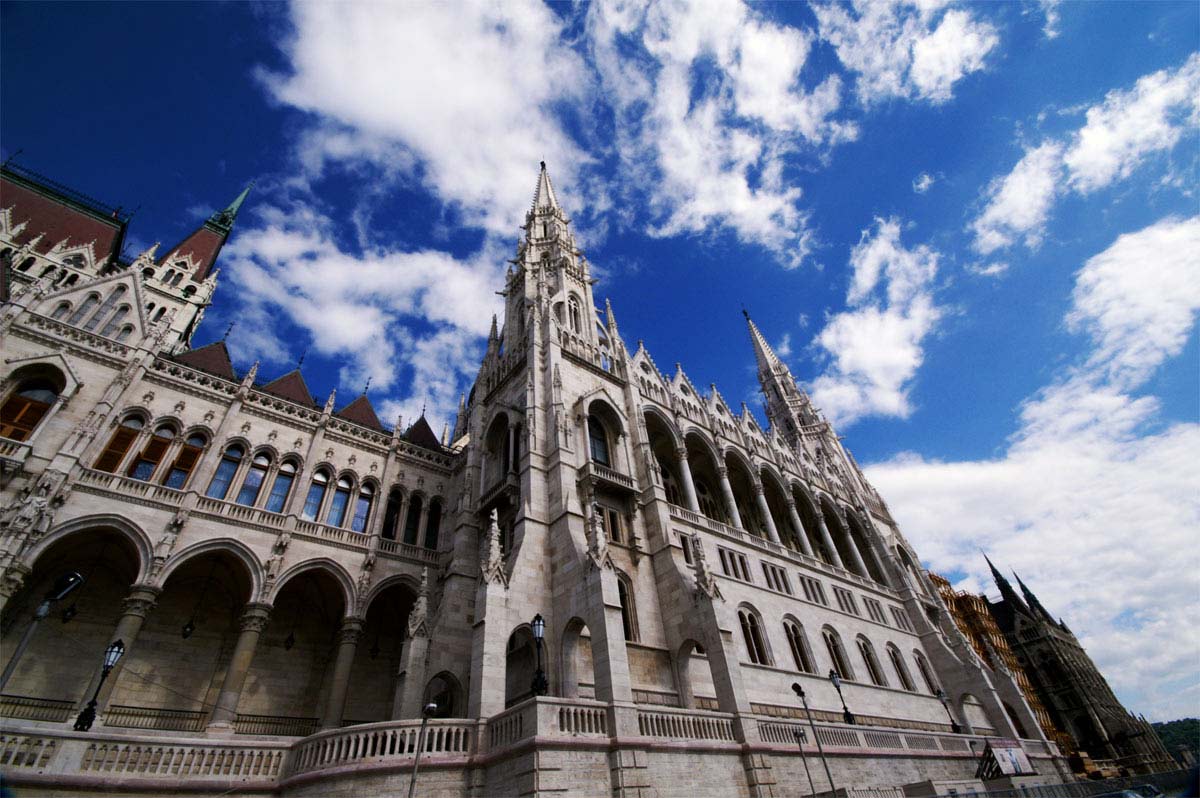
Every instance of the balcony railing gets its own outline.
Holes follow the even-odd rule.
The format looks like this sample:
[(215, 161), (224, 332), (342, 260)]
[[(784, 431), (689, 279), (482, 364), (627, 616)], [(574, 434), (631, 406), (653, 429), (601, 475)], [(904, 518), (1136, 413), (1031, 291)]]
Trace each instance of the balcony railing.
[(71, 701), (28, 697), (4, 694), (0, 696), (0, 717), (24, 720), (56, 722), (66, 722), (71, 716), (75, 703)]
[(581, 470), (580, 476), (630, 492), (635, 490), (634, 482), (632, 478), (613, 469), (590, 460)]
[(376, 764), (415, 758), (419, 746), (422, 753), (467, 758), (472, 752), (476, 726), (475, 721), (455, 720), (433, 720), (429, 722), (421, 741), (421, 720), (407, 720), (355, 726), (320, 733), (298, 744), (294, 753), (289, 775), (296, 775), (321, 769), (368, 761)]

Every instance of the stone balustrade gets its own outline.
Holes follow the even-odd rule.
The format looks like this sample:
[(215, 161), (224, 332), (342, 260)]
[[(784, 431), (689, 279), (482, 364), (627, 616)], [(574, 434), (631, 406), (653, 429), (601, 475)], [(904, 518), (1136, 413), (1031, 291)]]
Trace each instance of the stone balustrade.
[(0, 717), (24, 720), (55, 722), (64, 722), (71, 718), (75, 705), (73, 701), (36, 698), (5, 694), (0, 696)]
[(441, 758), (458, 757), (465, 759), (473, 753), (477, 724), (468, 720), (430, 720), (422, 733), (421, 720), (404, 720), (354, 726), (318, 733), (295, 745), (289, 776), (355, 763), (385, 763), (415, 757), (419, 748), (423, 754), (435, 754)]
[(647, 710), (639, 709), (637, 714), (639, 732), (642, 736), (683, 740), (712, 740), (734, 742), (736, 739), (734, 729), (734, 718), (732, 714), (682, 709)]

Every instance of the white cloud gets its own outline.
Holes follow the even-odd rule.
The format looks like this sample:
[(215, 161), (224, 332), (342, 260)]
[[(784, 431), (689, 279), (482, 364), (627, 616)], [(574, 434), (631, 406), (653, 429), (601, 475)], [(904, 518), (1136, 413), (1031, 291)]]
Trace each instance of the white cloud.
[(1200, 305), (1200, 216), (1184, 221), (1168, 219), (1136, 233), (1123, 235), (1108, 249), (1088, 260), (1077, 276), (1072, 309), (1066, 320), (1072, 329), (1089, 331), (1095, 341), (1094, 368), (1105, 370), (1111, 380), (1119, 384), (1140, 383), (1166, 358), (1178, 354), (1184, 345)]
[(809, 91), (800, 80), (812, 46), (811, 33), (762, 20), (743, 3), (730, 1), (693, 5), (665, 2), (642, 5), (600, 1), (589, 8), (587, 23), (589, 47), (605, 93), (615, 106), (616, 144), (621, 172), (629, 177), (624, 192), (648, 191), (649, 217), (626, 218), (654, 235), (667, 236), (702, 232), (719, 225), (732, 229), (742, 241), (767, 247), (787, 266), (799, 265), (811, 247), (807, 216), (798, 205), (802, 191), (783, 180), (783, 157), (802, 147), (828, 147), (856, 136), (855, 126), (833, 118), (840, 105), (840, 80), (830, 75)]
[(1162, 70), (1140, 78), (1131, 90), (1110, 92), (1102, 103), (1086, 109), (1086, 124), (1062, 141), (1050, 140), (1027, 150), (1021, 160), (1008, 175), (994, 179), (984, 192), (988, 204), (971, 226), (975, 235), (974, 248), (985, 255), (1020, 240), (1033, 249), (1040, 244), (1054, 201), (1068, 190), (1086, 195), (1130, 176), (1152, 153), (1170, 151), (1189, 130), (1194, 131), (1200, 120), (1200, 55), (1193, 55), (1177, 71)]
[(440, 198), (461, 208), (468, 223), (508, 234), (524, 219), (537, 162), (545, 158), (560, 177), (572, 183), (588, 157), (564, 130), (553, 110), (556, 103), (577, 102), (587, 92), (591, 77), (581, 58), (567, 44), (561, 19), (543, 4), (514, 2), (450, 4), (297, 3), (290, 7), (294, 31), (283, 47), (291, 68), (287, 74), (264, 73), (263, 79), (277, 100), (314, 114), (314, 123), (302, 136), (300, 156), (310, 172), (319, 173), (327, 160), (370, 161), (388, 170), (416, 173)]
[(911, 410), (908, 397), (911, 379), (923, 361), (922, 343), (943, 313), (933, 302), (931, 286), (937, 270), (939, 255), (924, 244), (908, 250), (900, 242), (900, 222), (895, 219), (877, 219), (874, 229), (865, 230), (849, 261), (853, 274), (847, 298), (848, 309), (831, 317), (815, 341), (831, 358), (831, 368), (811, 385), (815, 402), (835, 424), (844, 425), (869, 414), (907, 417)]
[(822, 36), (834, 46), (841, 62), (849, 70), (858, 74), (857, 91), (860, 100), (867, 105), (891, 98), (915, 98), (941, 104), (951, 98), (954, 85), (965, 76), (983, 68), (986, 56), (1000, 43), (995, 30), (990, 24), (976, 20), (966, 10), (952, 9), (938, 15), (944, 2), (940, 0), (913, 3), (876, 0), (855, 0), (851, 10), (840, 4), (814, 5)]
[(1009, 175), (994, 180), (987, 190), (990, 200), (984, 211), (973, 223), (976, 250), (986, 255), (1009, 245), (1017, 238), (1023, 238), (1026, 245), (1032, 248), (1040, 244), (1044, 229), (1060, 180), (1062, 148), (1058, 143), (1051, 141), (1029, 150)]
[(1060, 12), (1061, 0), (1039, 0), (1039, 5), (1044, 17), (1043, 33), (1047, 39), (1056, 39), (1060, 34), (1058, 27), (1060, 22)]
[(1163, 359), (1179, 353), (1200, 309), (1189, 251), (1195, 253), (1200, 217), (1184, 221), (1169, 219), (1120, 238), (1078, 271), (1068, 324), (1091, 335), (1095, 351), (1021, 406), (1018, 429), (1006, 451), (994, 459), (942, 463), (907, 454), (866, 468), (907, 533), (933, 570), (967, 572), (960, 588), (993, 590), (977, 546), (987, 549), (999, 566), (1016, 569), (1052, 612), (1063, 615), (1129, 708), (1165, 720), (1200, 711), (1195, 664), (1200, 645), (1200, 613), (1194, 597), (1200, 594), (1200, 555), (1194, 544), (1200, 521), (1200, 482), (1194, 464), (1200, 433), (1198, 423), (1161, 424), (1155, 398), (1130, 394)]
[[(287, 212), (271, 207), (260, 209), (261, 224), (239, 231), (221, 256), (236, 287), (240, 340), (253, 340), (257, 354), (280, 364), (290, 359), (288, 343), (281, 340), (281, 316), (309, 337), (314, 351), (343, 361), (339, 384), (357, 389), (370, 377), (373, 391), (391, 392), (392, 400), (384, 405), (386, 421), (393, 411), (402, 411), (411, 422), (427, 400), (431, 419), (451, 418), (460, 390), (478, 368), (481, 341), (499, 304), (493, 289), (503, 281), (500, 254), (488, 249), (465, 261), (435, 250), (346, 252), (334, 242), (329, 221), (308, 208), (294, 204)], [(395, 396), (401, 385), (406, 385), (408, 394)]]
[(936, 181), (935, 177), (923, 171), (913, 180), (912, 185), (913, 191), (919, 194), (923, 194), (929, 191)]
[(1193, 54), (1181, 68), (1173, 72), (1162, 70), (1140, 78), (1131, 90), (1110, 92), (1102, 104), (1089, 108), (1086, 114), (1087, 123), (1078, 133), (1063, 159), (1069, 173), (1072, 189), (1085, 194), (1106, 186), (1115, 180), (1127, 178), (1149, 153), (1171, 150), (1187, 128), (1195, 129), (1200, 120), (1200, 54)]

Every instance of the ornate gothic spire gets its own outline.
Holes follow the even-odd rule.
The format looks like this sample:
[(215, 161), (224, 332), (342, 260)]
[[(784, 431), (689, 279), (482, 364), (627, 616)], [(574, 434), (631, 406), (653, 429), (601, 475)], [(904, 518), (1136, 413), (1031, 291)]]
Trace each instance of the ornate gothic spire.
[(1057, 623), (1053, 616), (1048, 612), (1033, 593), (1022, 581), (1019, 576), (1014, 572), (1015, 577), (1026, 602), (1030, 608), (1040, 615), (1047, 621), (1051, 623)]
[(985, 560), (988, 564), (995, 582), (999, 589), (1004, 600), (1016, 611), (1021, 612), (1026, 615), (1032, 615), (1029, 609), (1021, 600), (1017, 595), (1011, 584), (998, 570), (988, 557), (984, 553)]
[(545, 162), (540, 163), (540, 171), (531, 209), (534, 213), (543, 209), (559, 210), (559, 206)]

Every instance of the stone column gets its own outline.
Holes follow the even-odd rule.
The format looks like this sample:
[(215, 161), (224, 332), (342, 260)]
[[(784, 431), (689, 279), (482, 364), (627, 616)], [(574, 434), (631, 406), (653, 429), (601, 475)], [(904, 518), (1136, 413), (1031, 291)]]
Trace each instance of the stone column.
[[(116, 685), (123, 665), (127, 661), (146, 618), (154, 607), (162, 589), (151, 585), (139, 584), (132, 586), (130, 593), (123, 601), (121, 615), (111, 638), (112, 641), (121, 640), (125, 647), (125, 654), (113, 667), (103, 685), (97, 700), (97, 706), (103, 708), (106, 704)], [(86, 704), (100, 680), (102, 668), (97, 668), (81, 701)]]
[(423, 498), (421, 511), (419, 516), (414, 545), (424, 547), (428, 520), (428, 516), (433, 497), (428, 495)]
[(407, 523), (408, 512), (410, 505), (411, 491), (406, 489), (403, 492), (398, 516), (395, 541), (402, 543), (406, 541), (404, 539)]
[(855, 541), (847, 519), (846, 511), (842, 508), (841, 512), (842, 522), (842, 532), (845, 537), (846, 543), (851, 556), (854, 571), (866, 579), (871, 579), (869, 571)]
[(242, 689), (261, 634), (266, 628), (272, 607), (269, 603), (251, 603), (246, 605), (239, 622), (239, 633), (207, 728), (208, 732), (232, 733)]
[(338, 647), (330, 684), (326, 706), (320, 721), (320, 729), (337, 728), (341, 726), (351, 670), (358, 642), (362, 635), (364, 619), (355, 617), (345, 617), (342, 622), (338, 637)]
[(399, 677), (401, 682), (393, 707), (393, 719), (418, 718), (422, 717), (424, 692), (426, 681), (426, 669), (429, 645), (429, 638), (424, 634), (416, 634), (405, 640)]
[(795, 535), (804, 553), (809, 556), (815, 556), (814, 551), (809, 540), (801, 520), (794, 499), (789, 498), (787, 501), (787, 507), (790, 520), (794, 530)]
[(876, 567), (881, 579), (881, 584), (890, 587), (895, 587), (889, 577), (889, 571), (879, 552), (879, 546), (869, 540), (866, 541), (868, 553)]
[(769, 538), (773, 543), (781, 545), (781, 541), (767, 501), (765, 497), (765, 490), (761, 480), (755, 478), (753, 486), (755, 495), (755, 500), (760, 513), (762, 514)]
[(734, 527), (740, 528), (744, 528), (728, 476), (728, 471), (727, 467), (723, 465), (719, 465), (717, 469), (720, 487), (727, 512)]
[(845, 569), (845, 566), (843, 562), (826, 524), (823, 513), (818, 506), (814, 510), (814, 515), (824, 547), (829, 554), (835, 566)]
[(701, 513), (690, 468), (687, 457), (687, 452), (686, 447), (682, 446), (676, 449), (676, 454), (683, 484), (682, 484), (688, 509), (697, 514)]

